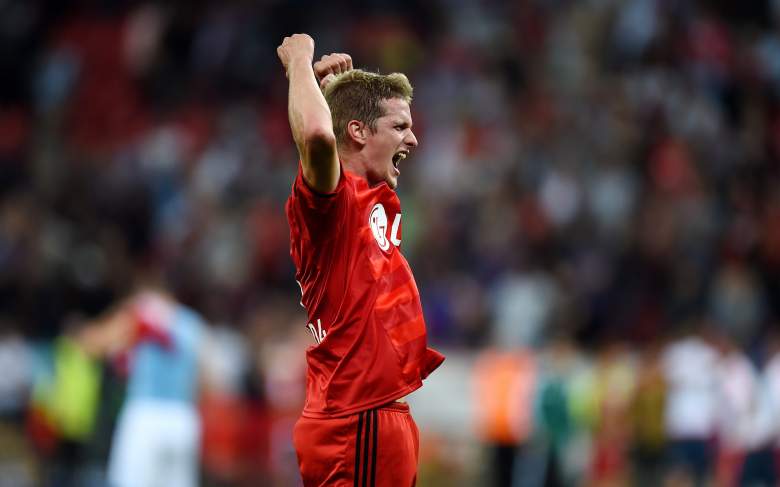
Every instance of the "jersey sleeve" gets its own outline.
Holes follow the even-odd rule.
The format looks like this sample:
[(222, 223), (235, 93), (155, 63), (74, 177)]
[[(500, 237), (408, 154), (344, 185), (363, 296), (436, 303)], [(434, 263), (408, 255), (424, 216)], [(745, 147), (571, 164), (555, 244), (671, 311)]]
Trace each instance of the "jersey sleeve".
[(301, 227), (299, 230), (310, 239), (316, 239), (321, 241), (337, 233), (337, 226), (344, 218), (348, 196), (346, 175), (342, 166), (340, 177), (336, 187), (333, 192), (325, 194), (317, 192), (310, 187), (304, 178), (302, 168), (299, 162), (297, 175), (292, 190), (290, 201), (291, 210), (295, 215), (295, 219)]

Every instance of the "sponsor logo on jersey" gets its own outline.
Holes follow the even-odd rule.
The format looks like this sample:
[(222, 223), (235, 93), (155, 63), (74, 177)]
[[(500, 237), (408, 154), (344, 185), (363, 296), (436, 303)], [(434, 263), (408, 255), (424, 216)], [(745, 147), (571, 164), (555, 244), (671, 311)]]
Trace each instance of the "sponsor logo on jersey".
[(401, 245), (401, 240), (398, 236), (400, 228), (401, 218), (401, 213), (395, 215), (391, 230), (391, 234), (389, 239), (387, 238), (388, 220), (384, 207), (381, 203), (377, 203), (372, 209), (369, 218), (369, 223), (372, 233), (380, 248), (384, 251), (389, 251), (391, 242), (396, 247)]
[(387, 226), (387, 216), (384, 208), (381, 203), (377, 203), (372, 209), (369, 218), (369, 222), (373, 235), (382, 251), (386, 251), (390, 248), (390, 243), (386, 236)]

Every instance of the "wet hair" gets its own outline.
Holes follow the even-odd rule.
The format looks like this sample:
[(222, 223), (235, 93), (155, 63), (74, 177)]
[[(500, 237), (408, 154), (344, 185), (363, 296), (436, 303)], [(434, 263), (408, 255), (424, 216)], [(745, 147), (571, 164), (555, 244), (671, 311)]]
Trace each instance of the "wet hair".
[(358, 120), (366, 124), (373, 133), (376, 129), (376, 120), (385, 114), (380, 101), (399, 98), (410, 104), (412, 99), (413, 89), (407, 77), (401, 73), (393, 73), (386, 75), (355, 69), (341, 74), (328, 84), (323, 93), (330, 108), (335, 136), (338, 143), (344, 143), (348, 140), (347, 125), (351, 120)]

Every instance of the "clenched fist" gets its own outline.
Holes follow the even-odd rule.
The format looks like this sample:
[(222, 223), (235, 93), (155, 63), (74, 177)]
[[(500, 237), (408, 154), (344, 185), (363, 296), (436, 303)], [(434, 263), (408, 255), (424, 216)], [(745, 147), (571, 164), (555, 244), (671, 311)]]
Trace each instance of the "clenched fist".
[(305, 62), (310, 66), (313, 59), (314, 47), (314, 40), (308, 34), (295, 34), (289, 37), (285, 37), (282, 43), (277, 49), (277, 53), (285, 69), (288, 74), (290, 65), (295, 62)]
[(314, 63), (313, 69), (318, 80), (320, 80), (320, 86), (323, 90), (338, 74), (351, 70), (353, 67), (351, 58), (348, 54), (340, 53), (335, 53), (322, 56), (321, 60)]

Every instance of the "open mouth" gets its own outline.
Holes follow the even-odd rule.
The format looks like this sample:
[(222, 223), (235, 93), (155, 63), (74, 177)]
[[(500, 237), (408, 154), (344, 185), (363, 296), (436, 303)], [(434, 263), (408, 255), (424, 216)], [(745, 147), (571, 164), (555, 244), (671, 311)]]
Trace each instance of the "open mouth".
[(398, 169), (400, 162), (406, 158), (409, 152), (405, 151), (399, 151), (394, 155), (392, 160), (393, 166), (397, 169)]

